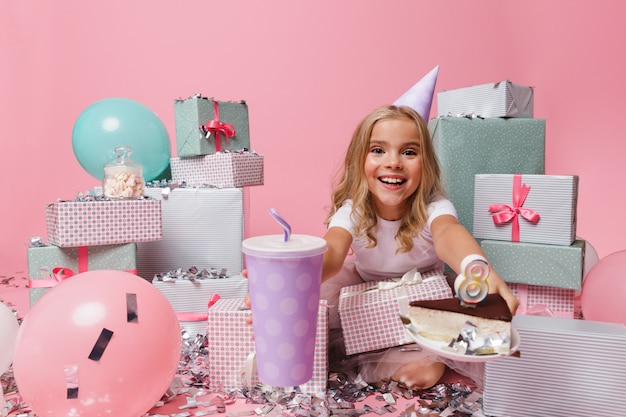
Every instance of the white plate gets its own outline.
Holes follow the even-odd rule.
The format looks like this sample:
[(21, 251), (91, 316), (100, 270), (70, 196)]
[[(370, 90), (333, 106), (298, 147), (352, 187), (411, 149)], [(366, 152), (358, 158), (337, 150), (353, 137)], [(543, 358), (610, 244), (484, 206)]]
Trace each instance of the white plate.
[(425, 350), (436, 354), (441, 357), (447, 358), (453, 360), (467, 362), (485, 362), (508, 356), (514, 353), (519, 349), (520, 339), (518, 331), (514, 328), (512, 328), (511, 335), (511, 350), (509, 354), (470, 355), (456, 353), (443, 349), (448, 343), (431, 340), (425, 338), (407, 328), (406, 333), (418, 344)]

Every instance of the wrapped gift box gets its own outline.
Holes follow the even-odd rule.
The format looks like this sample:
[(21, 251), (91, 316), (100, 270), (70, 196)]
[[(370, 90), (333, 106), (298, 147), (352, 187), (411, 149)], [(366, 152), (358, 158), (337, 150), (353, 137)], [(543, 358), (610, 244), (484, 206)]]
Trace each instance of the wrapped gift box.
[[(243, 299), (220, 299), (209, 309), (208, 326), (208, 350), (209, 386), (213, 391), (234, 390), (245, 385), (250, 386), (257, 384), (259, 380), (254, 370), (254, 344), (252, 327), (244, 321), (251, 311), (245, 309)], [(302, 392), (312, 394), (326, 393), (326, 389), (328, 378), (328, 359), (327, 355), (328, 335), (328, 309), (323, 300), (320, 305), (317, 327), (313, 377), (306, 383), (299, 387)]]
[(443, 116), (463, 114), (472, 114), (486, 118), (491, 117), (506, 117), (533, 118), (534, 98), (534, 91), (532, 87), (514, 84), (506, 80), (500, 82), (478, 85), (444, 91), (437, 93), (438, 107), (438, 115)]
[[(222, 299), (241, 299), (248, 293), (248, 280), (239, 274), (222, 278), (211, 277), (190, 279), (183, 278), (165, 279), (160, 276), (155, 277), (152, 281), (153, 285), (163, 294), (177, 313), (195, 313), (199, 316), (208, 312), (209, 303), (216, 294)], [(182, 320), (181, 325), (190, 335), (206, 334), (207, 325), (206, 320), (201, 321), (193, 320)]]
[(533, 175), (480, 174), (475, 176), (473, 236), (480, 239), (504, 240), (517, 242), (540, 243), (570, 246), (576, 238), (576, 220), (578, 188), (578, 176)]
[(538, 315), (554, 317), (568, 318), (572, 319), (576, 317), (575, 299), (576, 295), (576, 290), (563, 288), (524, 284), (508, 283), (509, 288), (516, 296), (520, 303), (516, 314), (533, 315)]
[(544, 174), (545, 142), (545, 119), (497, 118), (486, 119), (459, 117), (439, 117), (431, 120), (428, 125), (441, 166), (444, 188), (448, 197), (455, 206), (458, 214), (459, 222), (471, 232), (473, 227), (474, 193), (474, 178), (476, 174)]
[(253, 152), (243, 151), (241, 152), (220, 152), (210, 155), (180, 158), (171, 158), (170, 163), (173, 182), (180, 183), (185, 182), (188, 186), (195, 187), (210, 186), (220, 188), (229, 188), (258, 185), (263, 185), (264, 179), (264, 156)]
[(177, 153), (178, 157), (205, 155), (227, 150), (250, 149), (250, 140), (248, 107), (245, 101), (220, 101), (197, 95), (183, 100), (175, 100), (174, 104)]
[(404, 283), (400, 280), (387, 280), (379, 282), (368, 282), (345, 287), (341, 289), (339, 301), (339, 313), (345, 344), (346, 351), (348, 355), (407, 344), (413, 342), (406, 334), (400, 315), (408, 313), (408, 304), (413, 301), (432, 299), (441, 299), (454, 297), (452, 291), (445, 276), (439, 272), (431, 271), (422, 274), (422, 282), (417, 283)]
[(31, 306), (51, 288), (63, 279), (68, 278), (75, 274), (93, 270), (121, 270), (136, 274), (136, 261), (137, 247), (135, 243), (114, 245), (88, 246), (64, 248), (53, 245), (45, 245), (28, 248), (27, 253), (29, 281), (31, 279), (29, 294)]
[(510, 283), (515, 283), (556, 287), (577, 290), (581, 290), (584, 268), (584, 258), (585, 240), (577, 240), (570, 246), (540, 244), (491, 240), (482, 240), (480, 244), (488, 260), (505, 282)]
[(161, 241), (140, 243), (138, 249), (137, 267), (139, 275), (150, 281), (158, 274), (185, 266), (193, 266), (199, 269), (226, 269), (226, 275), (235, 275), (241, 273), (243, 266), (243, 256), (241, 250), (243, 238), (243, 188), (160, 188), (146, 187), (146, 194), (162, 202), (163, 237)]
[(61, 247), (91, 246), (156, 241), (162, 239), (161, 202), (153, 199), (141, 199), (143, 200), (89, 201), (61, 201), (48, 204), (46, 208), (46, 218), (48, 242)]
[(520, 334), (520, 357), (510, 356), (485, 363), (485, 384), (483, 394), (483, 411), (485, 415), (517, 417), (535, 416), (550, 417), (575, 416), (579, 417), (625, 415), (621, 392), (626, 383), (626, 356), (623, 351), (626, 344), (626, 326), (621, 324), (536, 316), (514, 316), (513, 325)]

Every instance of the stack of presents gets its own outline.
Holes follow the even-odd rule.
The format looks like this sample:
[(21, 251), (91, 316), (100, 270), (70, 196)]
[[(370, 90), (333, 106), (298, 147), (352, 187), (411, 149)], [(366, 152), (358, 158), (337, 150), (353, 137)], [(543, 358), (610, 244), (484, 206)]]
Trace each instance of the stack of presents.
[[(47, 242), (33, 237), (27, 254), (31, 305), (59, 282), (78, 273), (93, 270), (121, 270), (136, 274), (149, 281), (169, 300), (181, 323), (181, 338), (193, 339), (201, 335), (207, 339), (206, 378), (211, 388), (217, 391), (230, 390), (257, 383), (258, 379), (253, 366), (254, 348), (251, 325), (244, 323), (250, 312), (244, 309), (244, 298), (248, 291), (247, 279), (242, 276), (243, 258), (241, 247), (244, 235), (244, 209), (248, 205), (246, 187), (262, 185), (264, 180), (264, 157), (251, 149), (248, 108), (244, 101), (220, 101), (197, 95), (174, 101), (177, 156), (170, 159), (171, 180), (147, 182), (144, 199), (123, 201), (92, 198), (82, 195), (71, 201), (58, 201), (47, 206)], [(312, 394), (325, 392), (327, 381), (327, 306), (321, 303), (315, 356), (316, 366), (313, 378), (299, 389)]]
[(438, 93), (438, 117), (429, 120), (429, 127), (442, 168), (446, 192), (458, 211), (459, 220), (477, 239), (493, 267), (508, 284), (521, 303), (512, 323), (520, 336), (519, 354), (486, 362), (483, 401), (484, 415), (503, 416), (539, 415), (543, 416), (586, 415), (590, 412), (608, 415), (623, 408), (614, 392), (626, 382), (626, 358), (623, 354), (626, 332), (622, 324), (585, 321), (578, 307), (577, 296), (581, 290), (585, 267), (585, 241), (576, 236), (576, 213), (579, 181), (576, 175), (546, 175), (544, 162), (545, 120), (533, 118), (533, 88), (503, 81), (446, 91)]

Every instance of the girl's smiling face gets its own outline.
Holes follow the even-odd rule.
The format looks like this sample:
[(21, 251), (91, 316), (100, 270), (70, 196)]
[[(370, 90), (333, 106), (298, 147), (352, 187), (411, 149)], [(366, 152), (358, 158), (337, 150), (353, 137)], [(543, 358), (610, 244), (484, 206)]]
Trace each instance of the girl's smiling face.
[(378, 121), (374, 126), (371, 135), (369, 149), (364, 166), (364, 170), (369, 190), (375, 204), (378, 215), (387, 220), (398, 220), (403, 216), (405, 208), (405, 202), (418, 188), (421, 178), (422, 171), (420, 147), (421, 141), (417, 127), (412, 120), (405, 118), (391, 118)]

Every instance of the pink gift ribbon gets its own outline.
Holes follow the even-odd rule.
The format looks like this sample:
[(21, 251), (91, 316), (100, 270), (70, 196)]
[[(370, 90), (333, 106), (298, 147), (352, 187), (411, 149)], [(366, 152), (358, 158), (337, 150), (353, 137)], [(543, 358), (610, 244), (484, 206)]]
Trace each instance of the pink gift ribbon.
[[(192, 322), (203, 321), (208, 321), (208, 313), (183, 312), (176, 312), (176, 314), (178, 321)], [(214, 305), (220, 298), (219, 294), (213, 294), (208, 302), (208, 308)]]
[(227, 144), (229, 138), (235, 136), (236, 132), (234, 127), (230, 124), (219, 121), (219, 105), (217, 100), (213, 100), (214, 108), (215, 119), (208, 121), (207, 124), (201, 127), (202, 131), (206, 134), (206, 133), (211, 132), (215, 134), (215, 148), (217, 153), (221, 150), (220, 143), (220, 134), (223, 133), (226, 139)]
[(176, 314), (178, 321), (191, 322), (208, 320), (208, 314), (206, 313), (181, 312), (177, 312)]
[[(37, 280), (29, 279), (28, 284), (28, 288), (50, 288), (65, 280), (77, 274), (70, 268), (64, 267), (55, 267), (52, 271), (52, 278), (48, 279), (41, 279)], [(78, 252), (77, 260), (78, 266), (78, 273), (89, 271), (88, 264), (88, 246), (80, 246), (77, 248)], [(137, 271), (135, 268), (131, 270), (125, 270), (125, 272), (131, 273), (136, 275)]]
[(531, 187), (522, 183), (522, 175), (516, 174), (513, 179), (512, 201), (513, 207), (503, 204), (490, 204), (488, 212), (495, 213), (492, 217), (495, 224), (498, 225), (512, 221), (512, 235), (511, 240), (514, 242), (519, 242), (520, 234), (518, 214), (531, 223), (537, 223), (540, 217), (539, 213), (535, 212), (534, 210), (522, 207), (529, 192)]
[(554, 312), (545, 304), (537, 304), (529, 308), (528, 305), (528, 297), (529, 293), (527, 284), (516, 284), (517, 296), (519, 303), (517, 314), (523, 315), (544, 316), (552, 317), (555, 316)]

